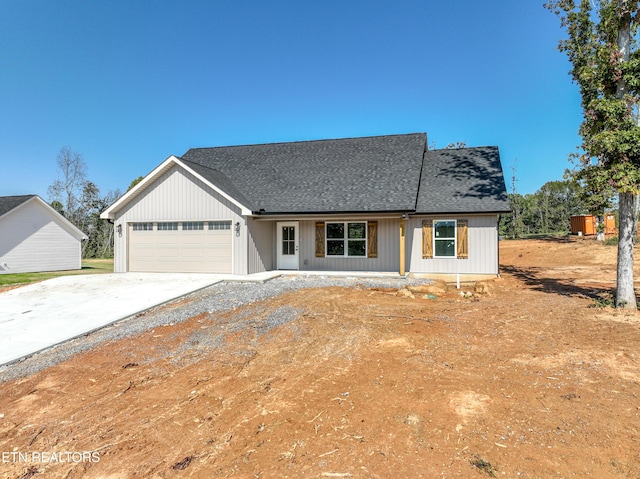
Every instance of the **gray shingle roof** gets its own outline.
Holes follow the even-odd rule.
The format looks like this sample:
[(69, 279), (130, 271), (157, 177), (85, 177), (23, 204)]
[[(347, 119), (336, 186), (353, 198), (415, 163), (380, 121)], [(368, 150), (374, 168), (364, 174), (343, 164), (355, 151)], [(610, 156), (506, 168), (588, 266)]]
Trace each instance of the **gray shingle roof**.
[(32, 198), (37, 195), (22, 195), (20, 196), (8, 196), (0, 197), (0, 217), (11, 211)]
[(240, 203), (248, 207), (251, 203), (242, 192), (240, 192), (232, 182), (221, 172), (215, 169), (196, 163), (181, 158), (183, 163), (197, 173), (219, 188), (231, 197)]
[(416, 205), (416, 213), (459, 213), (490, 212), (497, 213), (510, 211), (498, 147), (477, 147), (475, 148), (447, 149), (427, 151), (422, 171), (419, 194)]
[(201, 166), (198, 172), (224, 191), (242, 203), (240, 196), (245, 198), (245, 206), (257, 212), (262, 209), (266, 213), (311, 213), (412, 211), (415, 207), (423, 156), (426, 146), (426, 133), (413, 134), (256, 145), (189, 149), (181, 159)]
[(472, 213), (489, 212), (493, 213), (508, 212), (509, 207), (498, 147), (463, 148), (426, 151), (426, 133), (413, 134), (209, 148), (194, 148), (187, 151), (181, 159), (189, 167), (243, 205), (255, 212), (266, 214), (291, 213), (404, 212), (425, 214)]

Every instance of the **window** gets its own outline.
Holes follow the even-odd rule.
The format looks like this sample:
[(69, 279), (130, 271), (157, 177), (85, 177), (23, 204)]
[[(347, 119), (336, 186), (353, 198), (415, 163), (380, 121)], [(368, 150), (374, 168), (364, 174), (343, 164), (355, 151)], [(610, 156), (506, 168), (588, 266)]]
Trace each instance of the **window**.
[(295, 226), (282, 226), (282, 255), (295, 255)]
[(326, 256), (367, 257), (367, 222), (326, 222)]
[(446, 220), (422, 219), (422, 258), (427, 259), (431, 259), (436, 257), (441, 258), (469, 259), (469, 220), (464, 218), (459, 218), (454, 220)]
[(178, 228), (178, 223), (176, 222), (164, 222), (162, 223), (158, 223), (158, 230), (160, 231), (164, 231), (177, 230)]
[(436, 220), (433, 222), (434, 238), (434, 257), (456, 257), (456, 220)]
[(227, 221), (213, 221), (208, 223), (208, 229), (211, 230), (230, 230), (231, 228), (231, 222)]
[(203, 230), (204, 228), (204, 222), (183, 222), (182, 225), (182, 230)]
[(153, 230), (153, 223), (147, 222), (143, 222), (145, 223), (133, 223), (133, 231), (149, 231)]

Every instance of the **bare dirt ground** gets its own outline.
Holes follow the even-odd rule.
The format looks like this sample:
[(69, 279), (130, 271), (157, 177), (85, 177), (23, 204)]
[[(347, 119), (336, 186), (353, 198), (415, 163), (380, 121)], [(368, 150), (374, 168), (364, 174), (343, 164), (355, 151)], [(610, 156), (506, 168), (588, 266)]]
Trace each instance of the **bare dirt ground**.
[[(475, 294), (465, 298), (452, 286), (413, 291), (413, 299), (406, 291), (333, 288), (301, 290), (227, 312), (214, 323), (207, 315), (100, 346), (40, 373), (0, 385), (0, 476), (11, 478), (178, 478), (261, 478), (342, 477), (365, 478), (452, 478), (495, 477), (520, 478), (640, 478), (640, 316), (605, 307), (614, 284), (616, 248), (585, 239), (508, 241), (501, 242), (502, 278), (462, 288)], [(228, 334), (218, 348), (199, 348), (197, 340), (237, 315), (258, 320), (283, 307), (298, 310), (298, 319), (266, 334)]]

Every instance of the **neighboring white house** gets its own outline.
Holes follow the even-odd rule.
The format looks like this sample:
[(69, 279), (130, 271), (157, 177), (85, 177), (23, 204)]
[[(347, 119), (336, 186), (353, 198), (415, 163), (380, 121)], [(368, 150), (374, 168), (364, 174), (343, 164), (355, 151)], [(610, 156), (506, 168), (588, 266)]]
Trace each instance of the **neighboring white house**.
[(81, 269), (81, 241), (87, 237), (70, 222), (56, 211), (37, 195), (0, 197), (0, 274), (66, 270)]
[(498, 216), (509, 209), (498, 147), (428, 150), (426, 133), (411, 134), (256, 145), (190, 149), (181, 157), (171, 156), (100, 215), (115, 223), (115, 272), (205, 272), (247, 274), (271, 270), (399, 272), (498, 275)]

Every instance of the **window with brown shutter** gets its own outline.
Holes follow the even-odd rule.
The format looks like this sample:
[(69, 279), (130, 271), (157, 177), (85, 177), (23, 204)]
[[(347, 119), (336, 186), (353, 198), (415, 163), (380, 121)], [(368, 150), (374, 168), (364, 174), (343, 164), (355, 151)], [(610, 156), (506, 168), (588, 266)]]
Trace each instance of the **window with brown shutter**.
[(422, 257), (426, 259), (433, 258), (433, 220), (429, 219), (422, 220)]
[[(426, 259), (430, 259), (434, 257), (468, 259), (468, 219), (446, 220), (438, 220), (426, 219), (422, 221), (422, 257)], [(436, 224), (437, 232), (434, 239), (434, 223)], [(436, 250), (434, 256), (434, 243)]]
[(367, 246), (368, 250), (367, 254), (368, 258), (378, 258), (377, 231), (377, 225), (378, 225), (377, 221), (369, 221), (367, 224), (367, 231), (368, 241)]
[(316, 257), (325, 257), (325, 222), (316, 222), (316, 230), (315, 249), (316, 253), (315, 254)]
[(457, 257), (460, 259), (468, 259), (468, 220), (464, 219), (457, 219)]

